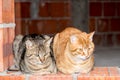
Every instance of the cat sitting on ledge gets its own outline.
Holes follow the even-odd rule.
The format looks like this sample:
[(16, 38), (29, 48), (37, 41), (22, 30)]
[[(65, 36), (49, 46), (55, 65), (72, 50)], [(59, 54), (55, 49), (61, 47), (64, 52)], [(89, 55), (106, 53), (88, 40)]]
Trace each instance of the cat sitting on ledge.
[(56, 67), (55, 62), (51, 56), (51, 51), (52, 53), (50, 46), (50, 45), (52, 41), (52, 37), (50, 37), (46, 35), (30, 34), (28, 35), (24, 35), (26, 36), (20, 35), (16, 36), (13, 42), (13, 46), (14, 60), (14, 68), (12, 67), (13, 68), (9, 68), (9, 70), (18, 70), (24, 73), (28, 73), (33, 74), (33, 73), (46, 74), (55, 73), (57, 72), (57, 68)]
[(91, 71), (94, 65), (94, 58), (93, 54), (94, 48), (93, 38), (94, 32), (92, 32), (88, 34), (85, 32), (83, 32), (77, 29), (72, 27), (69, 27), (67, 28), (61, 32), (56, 34), (54, 38), (53, 45), (53, 50), (56, 63), (56, 65), (59, 71), (66, 74), (83, 73), (87, 73)]

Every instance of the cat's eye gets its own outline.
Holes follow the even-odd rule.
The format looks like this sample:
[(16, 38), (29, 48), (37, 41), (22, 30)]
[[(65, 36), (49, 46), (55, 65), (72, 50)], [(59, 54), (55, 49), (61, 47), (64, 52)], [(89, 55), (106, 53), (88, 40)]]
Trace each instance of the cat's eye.
[(90, 47), (87, 49), (90, 50), (92, 48)]
[(34, 55), (38, 57), (40, 55), (38, 54)]
[(82, 48), (77, 49), (80, 51), (82, 51)]

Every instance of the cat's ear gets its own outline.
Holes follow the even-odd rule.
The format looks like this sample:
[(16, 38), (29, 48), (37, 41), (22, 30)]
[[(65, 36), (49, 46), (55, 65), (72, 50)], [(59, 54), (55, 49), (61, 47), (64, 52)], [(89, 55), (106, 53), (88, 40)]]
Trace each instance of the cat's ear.
[(44, 35), (45, 39), (50, 39), (50, 37), (46, 35)]
[(92, 41), (93, 41), (93, 36), (95, 33), (95, 31), (94, 31), (88, 34), (88, 36), (89, 40)]
[(46, 46), (50, 46), (50, 44), (52, 41), (53, 37), (49, 38), (49, 39), (45, 41)]
[(24, 43), (26, 44), (26, 48), (29, 49), (30, 49), (31, 46), (32, 48), (33, 44), (30, 40), (28, 40)]
[(77, 39), (78, 38), (74, 35), (70, 36), (70, 41), (71, 43), (75, 43)]

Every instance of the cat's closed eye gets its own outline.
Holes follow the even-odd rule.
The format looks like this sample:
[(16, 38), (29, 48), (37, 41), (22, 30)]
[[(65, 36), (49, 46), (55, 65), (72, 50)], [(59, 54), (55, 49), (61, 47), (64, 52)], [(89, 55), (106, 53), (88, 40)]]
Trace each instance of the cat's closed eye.
[(35, 54), (36, 57), (39, 57), (39, 54)]
[(78, 51), (82, 51), (83, 49), (82, 48), (78, 48)]

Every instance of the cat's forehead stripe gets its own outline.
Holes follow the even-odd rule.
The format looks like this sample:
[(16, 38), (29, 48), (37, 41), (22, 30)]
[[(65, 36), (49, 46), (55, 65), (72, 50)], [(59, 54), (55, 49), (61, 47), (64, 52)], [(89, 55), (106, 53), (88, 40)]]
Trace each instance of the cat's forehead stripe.
[(88, 36), (82, 35), (79, 37), (79, 43), (80, 41), (79, 45), (80, 43), (83, 47), (87, 47), (89, 43), (89, 41), (87, 37)]

